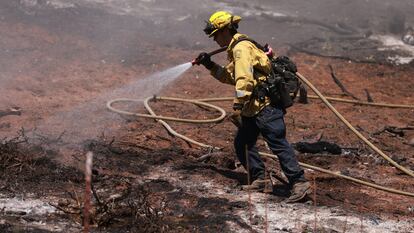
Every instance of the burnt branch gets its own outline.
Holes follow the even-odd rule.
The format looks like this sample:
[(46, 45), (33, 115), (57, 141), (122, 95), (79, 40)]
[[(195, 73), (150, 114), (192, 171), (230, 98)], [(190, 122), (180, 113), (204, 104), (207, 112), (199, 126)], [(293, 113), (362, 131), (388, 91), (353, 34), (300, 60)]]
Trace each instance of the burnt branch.
[(319, 153), (327, 153), (335, 155), (340, 155), (342, 152), (342, 148), (338, 145), (334, 143), (323, 141), (320, 141), (312, 143), (306, 142), (300, 142), (294, 143), (292, 144), (294, 148), (298, 151), (302, 153), (310, 153), (314, 154)]
[[(145, 185), (132, 186), (128, 181), (121, 180), (119, 185), (126, 186), (123, 190), (113, 190), (116, 192), (109, 192), (113, 189), (109, 187), (100, 187), (97, 191), (95, 185), (91, 186), (92, 193), (94, 202), (91, 206), (90, 217), (90, 223), (100, 227), (107, 227), (121, 222), (131, 226), (131, 232), (165, 232), (165, 230), (171, 228), (165, 223), (164, 216), (167, 207), (165, 199), (154, 198), (155, 194)], [(67, 193), (67, 198), (60, 200), (58, 204), (54, 203), (48, 203), (57, 209), (70, 216), (72, 220), (78, 223), (82, 223), (83, 216), (84, 200), (84, 196), (78, 196), (74, 186)], [(98, 182), (96, 185), (100, 185)]]
[(369, 92), (367, 89), (364, 89), (365, 92), (367, 97), (367, 101), (370, 102), (374, 102), (374, 101)]
[(0, 110), (0, 118), (5, 116), (12, 115), (20, 116), (21, 114), (21, 109), (18, 107), (12, 107), (14, 108), (10, 108), (6, 110)]
[(61, 211), (66, 214), (74, 215), (78, 215), (82, 213), (81, 212), (80, 210), (74, 211), (73, 212), (65, 208), (50, 202), (48, 204)]
[(39, 143), (46, 145), (59, 144), (63, 142), (62, 139), (66, 131), (64, 131), (61, 133), (55, 138), (51, 138), (47, 136), (40, 134), (35, 131), (34, 130), (33, 135), (37, 137), (35, 138), (41, 142)]
[(31, 169), (35, 162), (35, 159), (33, 158), (32, 153), (29, 153), (30, 149), (30, 145), (28, 143), (28, 137), (27, 137), (24, 129), (22, 128), (18, 133), (16, 137), (9, 139), (6, 138), (0, 141), (0, 168), (4, 169), (4, 172), (8, 172), (12, 171), (16, 172), (20, 172), (24, 169)]
[(300, 84), (299, 93), (299, 98), (298, 102), (303, 104), (307, 104), (309, 103), (308, 99), (308, 95), (306, 86), (302, 84), (301, 86)]
[(380, 62), (373, 60), (367, 60), (369, 59), (363, 60), (355, 59), (350, 57), (337, 55), (330, 55), (322, 54), (317, 52), (311, 51), (302, 47), (302, 45), (299, 45), (289, 44), (290, 48), (289, 52), (291, 50), (303, 53), (320, 57), (331, 58), (335, 59), (339, 59), (349, 61), (351, 61), (355, 63), (359, 63), (376, 64), (380, 63)]
[(332, 77), (334, 81), (344, 94), (351, 97), (356, 100), (359, 100), (359, 98), (358, 98), (348, 91), (342, 83), (336, 76), (333, 69), (332, 65), (329, 65), (329, 66), (331, 73), (331, 77)]
[(388, 126), (384, 126), (384, 127), (377, 131), (372, 134), (373, 135), (379, 135), (385, 132), (396, 136), (403, 137), (405, 136), (405, 132), (403, 131), (410, 130), (414, 130), (414, 127), (410, 126), (404, 127)]

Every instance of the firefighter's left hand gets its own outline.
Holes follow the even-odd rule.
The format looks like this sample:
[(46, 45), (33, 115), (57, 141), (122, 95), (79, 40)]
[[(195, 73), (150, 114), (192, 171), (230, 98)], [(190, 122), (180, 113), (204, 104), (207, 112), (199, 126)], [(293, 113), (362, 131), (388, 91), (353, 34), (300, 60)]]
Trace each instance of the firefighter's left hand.
[(242, 110), (238, 109), (236, 110), (231, 114), (229, 120), (230, 118), (230, 120), (236, 127), (240, 128), (242, 125), (241, 111)]

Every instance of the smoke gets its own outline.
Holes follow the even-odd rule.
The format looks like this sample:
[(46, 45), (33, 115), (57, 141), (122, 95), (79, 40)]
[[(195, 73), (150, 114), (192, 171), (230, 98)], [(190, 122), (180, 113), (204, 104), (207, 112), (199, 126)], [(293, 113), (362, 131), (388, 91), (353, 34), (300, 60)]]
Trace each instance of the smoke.
[[(144, 100), (146, 97), (158, 94), (162, 89), (182, 75), (186, 71), (193, 66), (191, 63), (186, 63), (170, 68), (164, 71), (155, 73), (143, 79), (137, 80), (122, 87), (116, 89), (109, 93), (100, 96), (76, 107), (68, 111), (61, 112), (47, 119), (36, 128), (43, 135), (47, 135), (50, 137), (56, 137), (64, 132), (62, 139), (63, 142), (72, 146), (80, 145), (84, 141), (88, 139), (95, 138), (103, 133), (108, 133), (114, 130), (120, 129), (125, 121), (119, 114), (111, 112), (106, 108), (106, 104), (109, 100), (117, 98), (130, 98)], [(136, 106), (128, 105), (123, 107), (133, 107), (133, 109), (123, 109), (129, 111), (136, 111)]]
[[(173, 1), (167, 0), (47, 0), (16, 0), (16, 5), (0, 0), (0, 22), (7, 22), (8, 17), (17, 12), (9, 9), (20, 3), (20, 10), (28, 14), (10, 19), (10, 22), (19, 22), (23, 25), (33, 25), (42, 29), (21, 33), (21, 44), (34, 49), (29, 50), (24, 46), (17, 46), (9, 53), (9, 40), (0, 39), (2, 50), (0, 66), (3, 70), (0, 76), (0, 85), (4, 88), (11, 78), (20, 73), (19, 85), (20, 95), (28, 99), (34, 97), (25, 93), (26, 89), (25, 85), (33, 85), (32, 80), (22, 81), (24, 77), (32, 78), (36, 75), (43, 77), (37, 81), (39, 92), (46, 96), (51, 95), (49, 89), (60, 88), (62, 96), (71, 94), (70, 89), (79, 86), (57, 85), (62, 83), (61, 66), (77, 64), (72, 60), (103, 60), (114, 63), (122, 63), (122, 66), (144, 66), (160, 62), (165, 47), (181, 48), (185, 50), (194, 50), (194, 45), (198, 44), (197, 50), (207, 48), (215, 43), (202, 33), (204, 22), (213, 11), (225, 9), (244, 17), (239, 29), (258, 41), (271, 43), (274, 47), (306, 41), (314, 37), (325, 39), (329, 37), (341, 37), (331, 28), (346, 27), (355, 28), (356, 36), (362, 36), (368, 28), (375, 34), (394, 32), (398, 34), (405, 26), (414, 25), (412, 14), (414, 6), (412, 0), (397, 0), (390, 2), (379, 0), (352, 0), (273, 1), (180, 0)], [(105, 103), (112, 98), (136, 98), (141, 99), (158, 93), (192, 65), (184, 64), (135, 82), (89, 101), (81, 104), (69, 111), (60, 112), (39, 124), (38, 129), (48, 134), (57, 135), (65, 131), (64, 140), (73, 143), (79, 143), (86, 139), (96, 136), (106, 130), (110, 131), (121, 127), (124, 121), (122, 117), (106, 110)], [(87, 77), (90, 67), (86, 64), (78, 69), (67, 69), (67, 73), (78, 72), (77, 77)], [(283, 16), (298, 17), (309, 20), (283, 22)], [(36, 41), (38, 37), (52, 35), (53, 39)], [(333, 27), (322, 27), (312, 22), (323, 22)], [(340, 48), (343, 42), (331, 45)], [(54, 62), (53, 68), (45, 65)], [(55, 71), (56, 77), (52, 77), (51, 71)], [(57, 84), (47, 83), (56, 80)], [(391, 4), (395, 10), (389, 10)], [(92, 76), (90, 82), (96, 81)]]
[(404, 33), (406, 26), (406, 17), (402, 11), (394, 7), (390, 7), (389, 10), (390, 17), (390, 21), (388, 26), (389, 28), (389, 32), (395, 34), (401, 35)]

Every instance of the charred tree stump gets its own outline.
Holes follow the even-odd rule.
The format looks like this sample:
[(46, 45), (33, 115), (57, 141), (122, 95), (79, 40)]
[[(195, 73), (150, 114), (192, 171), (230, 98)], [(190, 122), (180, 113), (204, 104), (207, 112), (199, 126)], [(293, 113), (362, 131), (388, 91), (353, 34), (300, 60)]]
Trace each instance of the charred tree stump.
[(307, 104), (309, 103), (308, 100), (307, 90), (306, 86), (302, 84), (301, 86), (300, 84), (299, 93), (299, 98), (298, 102), (303, 104)]
[(337, 144), (324, 141), (319, 141), (314, 143), (302, 142), (292, 143), (293, 147), (298, 151), (302, 153), (311, 153), (313, 154), (325, 152), (336, 155), (340, 155), (342, 152), (342, 148), (338, 145)]

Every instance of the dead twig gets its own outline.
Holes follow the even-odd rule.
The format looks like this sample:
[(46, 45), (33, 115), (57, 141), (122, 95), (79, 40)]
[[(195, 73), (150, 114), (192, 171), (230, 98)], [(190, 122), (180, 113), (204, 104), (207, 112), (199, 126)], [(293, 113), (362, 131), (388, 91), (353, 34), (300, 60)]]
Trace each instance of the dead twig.
[(274, 178), (278, 180), (278, 181), (287, 186), (291, 185), (289, 183), (289, 182), (284, 179), (283, 178), (272, 171), (269, 174), (270, 180), (271, 178), (272, 183), (276, 183), (274, 182), (273, 182), (272, 178)]
[(370, 102), (374, 102), (374, 101), (369, 92), (367, 89), (364, 89), (365, 92), (367, 97), (367, 101)]
[(91, 183), (91, 187), (92, 193), (97, 202), (99, 206), (103, 206), (105, 204), (100, 200), (99, 196), (98, 196), (93, 184), (94, 183)]
[(203, 162), (207, 160), (212, 157), (212, 153), (207, 153), (209, 154), (202, 155), (201, 157), (197, 158), (197, 162)]
[(89, 220), (91, 205), (91, 196), (90, 198), (91, 193), (91, 189), (92, 171), (92, 167), (93, 153), (89, 151), (86, 155), (85, 170), (85, 183), (84, 204), (84, 220), (83, 218), (84, 227), (83, 232), (85, 233), (89, 233)]
[(388, 126), (384, 126), (384, 127), (376, 132), (372, 133), (372, 135), (379, 135), (385, 132), (388, 133), (401, 137), (404, 137), (405, 135), (405, 130), (414, 130), (414, 127), (409, 126), (405, 127)]
[(214, 155), (216, 155), (216, 153), (214, 153), (214, 148), (208, 148), (208, 152), (205, 154), (196, 159), (198, 163), (199, 162), (203, 162), (209, 159)]
[(74, 198), (71, 193), (69, 193), (72, 198), (73, 199), (75, 200), (78, 208), (81, 209), (81, 205), (80, 200), (74, 186), (72, 182), (69, 183), (71, 183), (72, 191), (74, 194)]
[[(139, 228), (145, 232), (153, 232), (158, 231), (156, 232), (162, 231), (167, 228), (167, 227), (163, 221), (163, 213), (165, 210), (163, 204), (158, 208), (151, 204), (148, 199), (150, 195), (149, 191), (143, 187), (140, 187), (138, 197), (133, 199), (129, 199), (127, 203), (132, 215), (134, 218), (135, 223), (139, 223), (140, 227)], [(165, 203), (165, 200), (161, 200), (161, 203)]]
[(55, 138), (51, 138), (47, 136), (42, 135), (36, 132), (33, 132), (33, 135), (37, 137), (41, 144), (51, 145), (49, 144), (60, 144), (62, 142), (62, 138), (66, 132), (67, 131), (64, 131), (58, 135), (59, 136)]
[(332, 77), (334, 81), (345, 95), (349, 96), (356, 100), (361, 100), (348, 91), (338, 78), (336, 76), (333, 69), (332, 65), (329, 65), (330, 70), (331, 74), (331, 78)]
[(33, 154), (29, 153), (31, 147), (28, 143), (29, 139), (26, 135), (24, 128), (22, 128), (18, 133), (16, 137), (9, 139), (5, 138), (0, 141), (0, 168), (4, 169), (4, 172), (12, 171), (16, 172), (21, 172), (24, 168), (31, 169), (35, 163), (35, 159)]
[(78, 215), (82, 212), (79, 210), (71, 211), (53, 203), (49, 202), (48, 204), (61, 211), (66, 214), (74, 215)]
[(316, 178), (314, 175), (313, 180), (313, 196), (314, 212), (314, 227), (313, 232), (317, 232), (317, 204), (316, 206), (317, 201), (316, 197), (317, 187), (316, 182)]
[(0, 117), (2, 117), (10, 115), (15, 115), (20, 116), (21, 114), (21, 109), (18, 107), (14, 107), (6, 110), (0, 110)]

